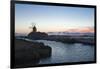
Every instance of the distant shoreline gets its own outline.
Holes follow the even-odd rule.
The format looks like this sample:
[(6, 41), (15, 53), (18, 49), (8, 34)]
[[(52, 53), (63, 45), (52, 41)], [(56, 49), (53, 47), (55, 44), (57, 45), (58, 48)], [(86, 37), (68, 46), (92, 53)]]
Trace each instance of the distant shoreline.
[[(57, 35), (70, 36), (79, 36), (88, 35), (91, 36), (89, 35), (94, 36), (94, 32), (88, 32), (84, 33), (76, 32), (43, 32), (49, 35)], [(29, 34), (27, 33), (15, 33), (15, 36), (27, 36)]]
[[(37, 40), (47, 40), (61, 42), (70, 44), (75, 43), (80, 43), (90, 45), (95, 45), (95, 37), (93, 36), (86, 36), (88, 35), (80, 36), (69, 36), (55, 35), (48, 35), (48, 36), (41, 39), (34, 39)], [(32, 38), (28, 38), (28, 36), (17, 36), (19, 38), (23, 38), (32, 39), (35, 40)]]

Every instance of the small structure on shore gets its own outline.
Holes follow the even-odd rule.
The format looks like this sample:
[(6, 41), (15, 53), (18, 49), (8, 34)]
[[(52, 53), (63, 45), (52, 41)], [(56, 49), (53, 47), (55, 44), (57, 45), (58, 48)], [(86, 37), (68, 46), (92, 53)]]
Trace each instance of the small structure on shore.
[(33, 31), (28, 34), (28, 38), (33, 39), (37, 39), (35, 40), (39, 39), (43, 39), (49, 35), (43, 32), (37, 32), (37, 28), (36, 28), (35, 24), (32, 24), (32, 28), (31, 26), (32, 30)]

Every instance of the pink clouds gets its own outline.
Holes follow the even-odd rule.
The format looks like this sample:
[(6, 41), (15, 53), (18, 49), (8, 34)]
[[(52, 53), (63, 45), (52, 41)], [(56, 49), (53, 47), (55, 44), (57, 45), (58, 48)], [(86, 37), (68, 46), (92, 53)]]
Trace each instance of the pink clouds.
[(89, 32), (94, 32), (94, 28), (92, 27), (84, 27), (80, 28), (77, 28), (67, 29), (66, 32), (80, 32), (84, 33)]

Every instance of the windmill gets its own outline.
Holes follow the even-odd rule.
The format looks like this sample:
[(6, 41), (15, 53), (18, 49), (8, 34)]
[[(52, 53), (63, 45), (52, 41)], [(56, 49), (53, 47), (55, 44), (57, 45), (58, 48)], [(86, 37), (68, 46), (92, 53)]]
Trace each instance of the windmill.
[(30, 28), (34, 31), (32, 32), (37, 32), (36, 24), (34, 23), (33, 22), (31, 27), (28, 28)]

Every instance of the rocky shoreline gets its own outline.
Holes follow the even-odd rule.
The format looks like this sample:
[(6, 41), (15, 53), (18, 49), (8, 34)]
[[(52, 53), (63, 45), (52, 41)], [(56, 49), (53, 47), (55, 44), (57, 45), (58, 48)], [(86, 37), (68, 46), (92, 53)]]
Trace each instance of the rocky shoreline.
[(14, 67), (16, 68), (20, 68), (32, 66), (36, 66), (42, 58), (46, 58), (51, 56), (51, 51), (52, 51), (51, 47), (47, 46), (46, 47), (43, 43), (35, 42), (31, 42), (19, 39), (15, 39), (15, 63)]
[[(90, 39), (88, 35), (87, 37), (81, 36), (74, 37), (72, 36), (65, 36), (53, 35), (49, 36), (51, 35), (48, 36), (39, 38), (40, 39), (34, 39), (33, 37), (29, 38), (30, 37), (24, 37), (26, 38), (35, 40), (44, 40), (55, 41), (69, 44), (77, 43), (81, 43), (87, 45), (95, 45), (95, 38), (94, 37), (90, 37)], [(43, 39), (41, 39), (41, 38), (42, 38)]]

